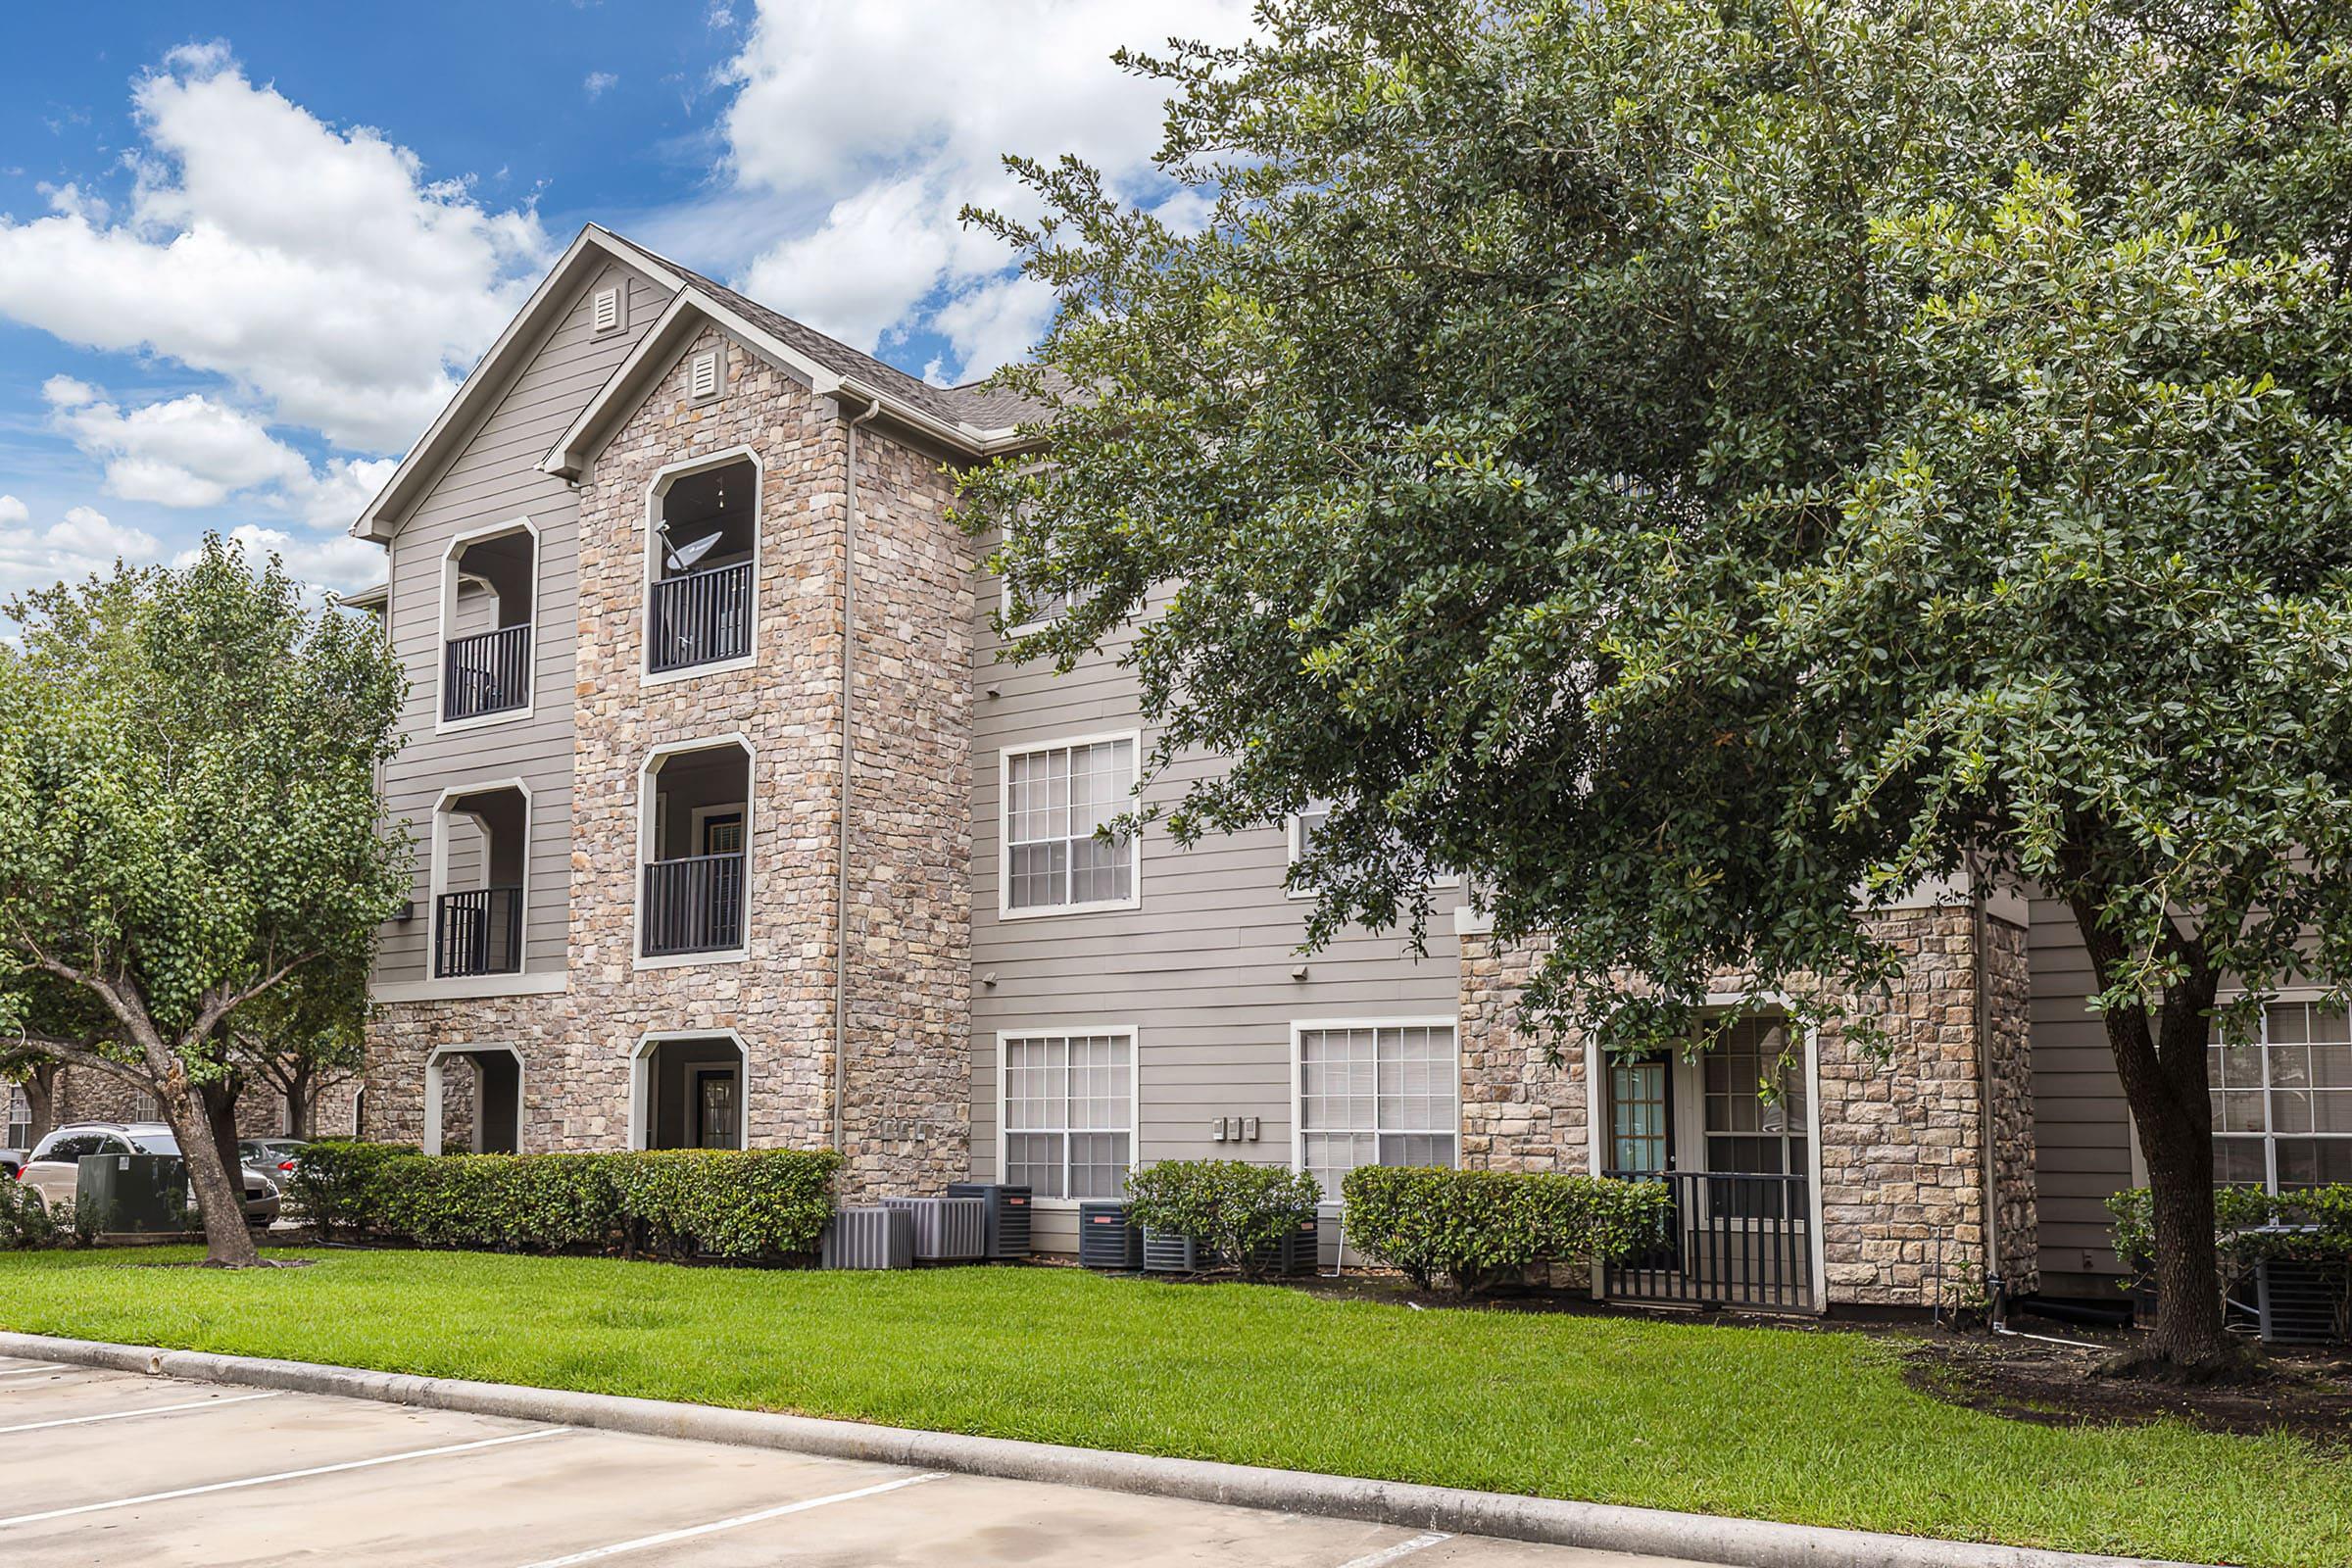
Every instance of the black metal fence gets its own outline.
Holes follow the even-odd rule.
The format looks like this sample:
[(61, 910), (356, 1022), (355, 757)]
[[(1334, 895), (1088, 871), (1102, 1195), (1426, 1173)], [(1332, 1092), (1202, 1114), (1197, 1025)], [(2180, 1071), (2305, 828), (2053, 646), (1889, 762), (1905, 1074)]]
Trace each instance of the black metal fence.
[(753, 567), (749, 562), (660, 579), (653, 584), (649, 612), (649, 668), (658, 673), (739, 658), (750, 653), (753, 616)]
[(1666, 1183), (1673, 1197), (1673, 1213), (1646, 1249), (1623, 1261), (1603, 1266), (1603, 1291), (1609, 1298), (1703, 1306), (1801, 1311), (1815, 1306), (1809, 1187), (1806, 1176), (1734, 1173), (1610, 1171), (1607, 1176)]
[(529, 700), (531, 626), (527, 623), (448, 640), (444, 648), (443, 717), (448, 722), (527, 707)]
[(649, 957), (732, 950), (743, 946), (744, 856), (741, 852), (655, 861), (644, 866), (644, 895), (640, 920), (642, 956)]
[(517, 972), (521, 969), (523, 910), (520, 887), (497, 887), (442, 894), (436, 902), (434, 974), (451, 977)]

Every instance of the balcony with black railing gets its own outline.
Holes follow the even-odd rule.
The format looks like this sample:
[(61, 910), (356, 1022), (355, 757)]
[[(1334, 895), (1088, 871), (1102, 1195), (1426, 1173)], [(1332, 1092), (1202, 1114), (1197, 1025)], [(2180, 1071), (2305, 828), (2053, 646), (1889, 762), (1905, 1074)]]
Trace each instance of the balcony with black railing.
[(442, 701), (444, 721), (455, 722), (527, 708), (530, 700), (531, 626), (527, 622), (445, 641)]
[(1662, 1183), (1672, 1199), (1642, 1247), (1603, 1266), (1603, 1292), (1610, 1298), (1715, 1308), (1806, 1311), (1817, 1305), (1811, 1244), (1810, 1183), (1802, 1174), (1611, 1170), (1608, 1177)]
[(522, 890), (518, 887), (494, 887), (441, 894), (436, 901), (434, 934), (434, 975), (445, 978), (515, 973), (522, 969)]
[(642, 956), (658, 957), (738, 950), (744, 946), (745, 855), (739, 852), (658, 860), (645, 865), (640, 920)]
[(754, 580), (752, 562), (744, 562), (663, 577), (652, 583), (648, 619), (649, 668), (656, 674), (745, 658), (750, 653), (753, 618)]

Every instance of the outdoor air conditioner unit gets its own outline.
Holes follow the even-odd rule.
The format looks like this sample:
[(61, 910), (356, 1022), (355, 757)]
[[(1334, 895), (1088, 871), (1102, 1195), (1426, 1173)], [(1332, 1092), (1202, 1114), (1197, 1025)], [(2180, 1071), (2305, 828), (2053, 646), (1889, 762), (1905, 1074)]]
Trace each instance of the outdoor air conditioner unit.
[(2344, 1337), (2346, 1326), (2339, 1318), (2339, 1305), (2346, 1298), (2345, 1264), (2307, 1259), (2264, 1258), (2256, 1264), (2256, 1303), (2260, 1337), (2264, 1343), (2290, 1345), (2328, 1344)]
[(877, 1204), (840, 1207), (825, 1227), (820, 1245), (820, 1266), (829, 1269), (911, 1269), (914, 1259), (914, 1216), (909, 1211)]
[(1316, 1272), (1319, 1264), (1319, 1219), (1311, 1214), (1298, 1226), (1277, 1240), (1259, 1247), (1252, 1259), (1264, 1272), (1286, 1276)]
[(1201, 1272), (1214, 1265), (1215, 1256), (1211, 1249), (1198, 1238), (1169, 1233), (1147, 1228), (1142, 1232), (1142, 1266), (1146, 1271), (1191, 1273)]
[(982, 1255), (990, 1259), (1026, 1259), (1032, 1252), (1033, 1193), (1030, 1186), (965, 1182), (949, 1184), (946, 1195), (953, 1199), (983, 1199), (985, 1205), (985, 1230)]
[(983, 1199), (956, 1197), (933, 1198), (883, 1198), (883, 1207), (910, 1214), (913, 1228), (913, 1258), (919, 1262), (974, 1261), (983, 1257), (986, 1240), (986, 1202)]
[(1129, 1219), (1127, 1202), (1120, 1200), (1089, 1200), (1079, 1205), (1079, 1261), (1083, 1267), (1105, 1270), (1135, 1270), (1143, 1267), (1143, 1242), (1141, 1230)]
[(83, 1156), (77, 1163), (74, 1208), (77, 1224), (99, 1233), (122, 1235), (176, 1234), (192, 1230), (185, 1163), (178, 1155), (144, 1153), (115, 1153)]

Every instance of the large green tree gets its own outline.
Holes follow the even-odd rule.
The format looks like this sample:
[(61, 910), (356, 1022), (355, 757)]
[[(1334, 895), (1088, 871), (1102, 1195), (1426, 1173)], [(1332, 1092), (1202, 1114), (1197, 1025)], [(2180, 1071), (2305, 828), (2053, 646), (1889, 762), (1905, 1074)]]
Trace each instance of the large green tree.
[(311, 612), (274, 558), (258, 572), (215, 536), (184, 568), (134, 568), (23, 597), (9, 608), (22, 625), (21, 647), (0, 646), (0, 1007), (9, 1040), (29, 1043), (70, 1064), (106, 1073), (157, 1097), (184, 1153), (214, 1263), (256, 1262), (234, 1163), (220, 1138), (241, 1069), (236, 1038), (277, 1028), (283, 1011), (318, 1026), (317, 1002), (353, 996), (336, 978), (364, 967), (378, 924), (408, 888), (404, 846), (380, 828), (375, 770), (392, 752), (403, 679), (374, 623), (334, 612)]
[(2228, 1360), (2216, 1278), (2206, 1056), (2219, 989), (2242, 978), (2232, 1028), (2280, 981), (2352, 977), (2352, 309), (2351, 36), (2342, 3), (2181, 0), (1270, 0), (1253, 45), (1129, 58), (1172, 93), (1161, 169), (1195, 192), (1180, 225), (1135, 208), (1080, 163), (1017, 163), (1049, 218), (984, 216), (1060, 305), (1027, 388), (1054, 405), (1047, 462), (975, 473), (963, 505), (1022, 595), (1075, 605), (1019, 652), (1073, 659), (1126, 622), (1160, 762), (1193, 747), (1233, 759), (1167, 814), (1177, 837), (1270, 820), (1319, 795), (1339, 805), (1298, 876), (1322, 892), (1312, 931), (1419, 916), (1432, 868), (1459, 866), (1490, 891), (1500, 937), (1553, 934), (1530, 1005), (1623, 1046), (1687, 1036), (1723, 970), (1825, 1011), (1894, 972), (1857, 913), (1921, 879), (1960, 869), (2034, 882), (2073, 909), (2095, 966), (2099, 1007), (2155, 1188), (2160, 1360), (2192, 1371)]

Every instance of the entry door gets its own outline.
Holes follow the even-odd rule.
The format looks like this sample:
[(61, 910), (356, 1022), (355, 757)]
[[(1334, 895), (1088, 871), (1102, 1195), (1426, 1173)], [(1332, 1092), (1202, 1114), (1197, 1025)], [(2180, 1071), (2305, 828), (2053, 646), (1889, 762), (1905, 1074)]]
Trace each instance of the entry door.
[(1648, 1175), (1663, 1173), (1672, 1168), (1673, 1148), (1669, 1060), (1661, 1054), (1631, 1060), (1613, 1060), (1610, 1065), (1610, 1145), (1606, 1168), (1614, 1172)]
[(741, 1146), (739, 1123), (740, 1110), (739, 1080), (733, 1069), (705, 1069), (696, 1073), (696, 1146), (707, 1149), (735, 1149)]
[(741, 853), (744, 847), (743, 840), (744, 817), (741, 808), (725, 812), (713, 812), (701, 818), (702, 841), (697, 853), (706, 856)]

